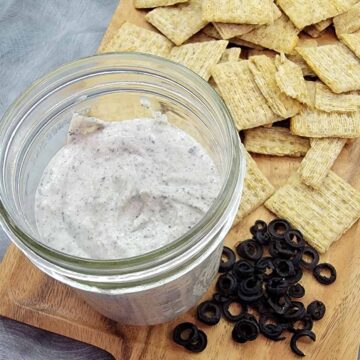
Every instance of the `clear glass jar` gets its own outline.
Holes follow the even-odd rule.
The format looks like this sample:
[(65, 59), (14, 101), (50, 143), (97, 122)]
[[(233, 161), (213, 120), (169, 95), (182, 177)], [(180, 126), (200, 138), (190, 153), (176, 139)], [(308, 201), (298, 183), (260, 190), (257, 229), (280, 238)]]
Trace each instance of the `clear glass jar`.
[[(10, 108), (4, 116), (0, 125), (0, 207), (1, 225), (9, 237), (37, 267), (52, 277), (76, 289), (93, 307), (106, 316), (122, 323), (146, 325), (169, 321), (192, 307), (207, 290), (218, 269), (224, 237), (230, 228), (240, 201), (245, 171), (245, 162), (239, 138), (228, 110), (216, 92), (202, 79), (187, 68), (161, 58), (138, 53), (120, 53), (94, 56), (65, 65), (41, 79), (25, 92)], [(34, 199), (37, 186), (44, 169), (50, 160), (65, 143), (69, 122), (74, 112), (93, 115), (106, 120), (115, 120), (150, 117), (159, 112), (166, 115), (169, 121), (189, 133), (205, 147), (214, 161), (221, 176), (222, 186), (218, 197), (205, 216), (197, 225), (175, 241), (164, 247), (137, 257), (117, 260), (94, 260), (74, 257), (49, 248), (40, 242), (34, 214)]]

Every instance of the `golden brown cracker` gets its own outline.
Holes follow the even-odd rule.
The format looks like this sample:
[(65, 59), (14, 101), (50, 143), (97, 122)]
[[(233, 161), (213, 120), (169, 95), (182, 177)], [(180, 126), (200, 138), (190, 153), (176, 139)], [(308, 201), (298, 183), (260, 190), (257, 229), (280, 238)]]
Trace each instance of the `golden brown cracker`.
[(267, 101), (271, 109), (282, 118), (288, 118), (293, 116), (299, 112), (301, 107), (299, 103), (282, 92), (278, 86), (275, 79), (276, 69), (274, 60), (264, 55), (254, 56), (249, 59), (249, 67), (261, 92)]
[(241, 48), (239, 47), (232, 47), (234, 48), (229, 48), (224, 51), (220, 59), (219, 63), (231, 61), (238, 61), (240, 60)]
[(173, 47), (170, 53), (169, 58), (171, 60), (179, 63), (187, 67), (198, 74), (207, 81), (210, 77), (212, 67), (219, 62), (220, 59), (226, 48), (228, 41), (224, 40), (215, 40), (211, 41), (198, 43), (187, 44), (177, 47)]
[(349, 34), (343, 34), (339, 36), (340, 40), (360, 59), (360, 31), (357, 31), (357, 32)]
[(339, 42), (330, 45), (326, 45), (315, 47), (297, 47), (296, 50), (324, 83), (330, 87), (333, 92), (340, 93), (355, 90), (360, 90), (360, 60), (344, 45)]
[(245, 176), (243, 189), (240, 206), (236, 215), (233, 225), (235, 225), (242, 219), (266, 201), (274, 192), (274, 188), (272, 185), (262, 172), (261, 172), (256, 163), (248, 153), (244, 150), (246, 154), (246, 172)]
[(351, 138), (360, 137), (360, 112), (344, 113), (329, 113), (313, 109), (307, 108), (304, 109), (297, 115), (291, 119), (291, 124), (290, 128), (292, 133), (299, 136), (321, 138), (328, 137)]
[(108, 52), (131, 51), (147, 53), (165, 57), (169, 54), (172, 47), (172, 43), (162, 35), (127, 22), (125, 22), (119, 29), (103, 50), (103, 52)]
[(264, 48), (260, 46), (244, 40), (239, 37), (236, 37), (229, 39), (229, 42), (238, 46), (245, 47), (250, 48), (248, 49), (264, 50)]
[(310, 148), (309, 140), (308, 138), (304, 138), (291, 134), (289, 129), (278, 127), (272, 127), (268, 128), (262, 127), (251, 129), (249, 129), (244, 132), (245, 136), (244, 144), (246, 149), (250, 152), (268, 155), (299, 157), (304, 156)]
[(277, 0), (278, 5), (291, 20), (298, 29), (302, 29), (307, 26), (318, 23), (323, 20), (333, 17), (349, 9), (356, 0), (285, 0)]
[(245, 24), (236, 24), (226, 23), (214, 22), (213, 24), (216, 29), (220, 35), (223, 39), (231, 39), (231, 38), (243, 35), (253, 30), (257, 27), (259, 27), (257, 25)]
[(201, 31), (208, 36), (209, 36), (215, 39), (222, 39), (222, 36), (220, 34), (214, 26), (214, 25), (210, 23), (211, 24), (206, 25)]
[(272, 0), (203, 0), (202, 7), (202, 15), (203, 19), (209, 22), (234, 23), (239, 24), (251, 24), (256, 25), (271, 24), (279, 16), (280, 11), (274, 12), (275, 5)]
[(271, 123), (279, 119), (279, 116), (274, 113), (268, 105), (260, 91), (249, 68), (249, 60), (243, 60), (236, 62), (228, 62), (215, 65), (212, 70), (212, 75), (218, 87), (223, 98), (231, 113), (238, 130), (241, 130)]
[(265, 202), (265, 206), (279, 217), (287, 219), (294, 227), (301, 231), (306, 241), (320, 252), (324, 253), (334, 241), (338, 240), (360, 217), (360, 194), (350, 185), (333, 172), (331, 170), (323, 181), (322, 186), (318, 189), (313, 189), (302, 182), (298, 173), (295, 173), (284, 186), (279, 189)]
[(331, 25), (333, 21), (331, 17), (330, 19), (328, 19), (321, 21), (320, 22), (313, 25), (317, 31), (318, 30), (320, 32), (324, 31), (326, 29)]
[(299, 101), (301, 103), (310, 105), (311, 104), (309, 95), (308, 91), (301, 67), (295, 63), (287, 59), (285, 55), (283, 54), (277, 56), (275, 60), (276, 69), (275, 78), (277, 84), (281, 91), (288, 96)]
[(299, 31), (287, 17), (283, 14), (270, 25), (262, 26), (246, 34), (239, 37), (244, 40), (278, 52), (291, 53), (294, 49), (297, 44), (298, 40), (298, 35)]
[(340, 15), (336, 16), (333, 20), (334, 25), (337, 35), (353, 33), (360, 30), (360, 2), (359, 2), (348, 10), (348, 11)]
[(314, 138), (310, 140), (311, 147), (302, 161), (299, 170), (302, 181), (307, 185), (315, 189), (320, 187), (331, 168), (348, 139), (332, 138), (328, 138), (318, 139)]
[(202, 13), (200, 0), (188, 0), (190, 2), (170, 7), (165, 7), (157, 8), (151, 11), (145, 16), (146, 20), (150, 23), (175, 44), (179, 46), (200, 30), (207, 25), (208, 21), (203, 20), (201, 14)]
[(171, 6), (180, 3), (184, 3), (188, 1), (189, 0), (134, 0), (134, 7), (140, 9), (146, 9), (159, 7), (164, 6)]
[(319, 110), (327, 112), (352, 112), (360, 110), (360, 92), (353, 92), (340, 94), (336, 94), (331, 91), (327, 86), (322, 83), (318, 81), (316, 84), (315, 103), (315, 107)]

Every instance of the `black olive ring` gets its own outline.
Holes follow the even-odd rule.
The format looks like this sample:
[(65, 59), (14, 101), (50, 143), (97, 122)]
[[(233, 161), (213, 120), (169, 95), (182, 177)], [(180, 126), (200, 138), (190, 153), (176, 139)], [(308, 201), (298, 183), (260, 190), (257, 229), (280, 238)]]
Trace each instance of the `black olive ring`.
[(296, 354), (300, 356), (305, 356), (305, 355), (302, 351), (298, 349), (297, 344), (297, 340), (302, 337), (306, 336), (310, 338), (313, 342), (314, 341), (316, 340), (316, 336), (315, 333), (309, 330), (302, 330), (295, 332), (291, 339), (290, 344), (291, 350)]
[(214, 325), (218, 323), (220, 321), (221, 317), (221, 311), (219, 306), (215, 303), (211, 301), (205, 301), (198, 305), (197, 310), (197, 318), (204, 323), (208, 325)]
[[(325, 285), (329, 285), (335, 282), (337, 276), (336, 269), (331, 264), (327, 263), (321, 263), (323, 264), (318, 264), (313, 270), (313, 274), (317, 281)], [(321, 270), (329, 270), (330, 274), (330, 277), (325, 276), (321, 275)]]
[[(196, 325), (193, 324), (189, 322), (185, 322), (176, 326), (173, 331), (173, 341), (178, 344), (182, 346), (184, 346), (191, 342), (197, 341), (199, 337), (198, 329), (197, 329)], [(187, 333), (187, 337), (185, 339), (182, 335)]]
[(223, 261), (221, 257), (221, 260), (219, 268), (219, 272), (222, 273), (226, 272), (232, 269), (235, 263), (236, 259), (235, 253), (228, 247), (224, 246), (223, 249), (222, 253), (222, 257), (224, 257), (228, 260)]

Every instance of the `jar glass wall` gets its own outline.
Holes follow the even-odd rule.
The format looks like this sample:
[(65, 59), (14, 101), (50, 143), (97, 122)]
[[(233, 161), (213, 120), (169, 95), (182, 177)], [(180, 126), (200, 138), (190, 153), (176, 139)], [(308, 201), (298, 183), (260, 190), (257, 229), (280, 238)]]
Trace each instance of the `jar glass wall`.
[[(11, 239), (34, 264), (51, 276), (75, 288), (98, 310), (113, 319), (132, 324), (153, 324), (169, 320), (193, 305), (206, 290), (216, 273), (220, 258), (222, 242), (231, 225), (240, 201), (245, 171), (245, 162), (237, 132), (227, 109), (219, 97), (206, 82), (185, 67), (154, 56), (132, 53), (93, 56), (66, 65), (41, 79), (13, 104), (4, 116), (0, 125), (0, 209), (2, 226)], [(117, 260), (95, 260), (78, 258), (51, 249), (39, 241), (40, 237), (36, 224), (34, 209), (35, 193), (42, 174), (49, 161), (65, 143), (70, 120), (75, 112), (111, 121), (159, 116), (165, 115), (169, 122), (182, 129), (197, 140), (207, 151), (213, 160), (220, 174), (222, 186), (219, 195), (202, 220), (185, 234), (168, 245), (137, 257)], [(149, 301), (154, 303), (155, 312), (151, 316), (139, 318), (140, 310)]]

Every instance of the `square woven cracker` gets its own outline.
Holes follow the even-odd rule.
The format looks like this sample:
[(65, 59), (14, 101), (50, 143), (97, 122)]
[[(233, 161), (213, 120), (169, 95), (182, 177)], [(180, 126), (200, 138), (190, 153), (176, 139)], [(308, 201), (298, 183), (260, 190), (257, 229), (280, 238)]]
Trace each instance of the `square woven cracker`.
[(254, 56), (249, 59), (249, 67), (261, 92), (267, 101), (271, 109), (282, 118), (288, 118), (293, 116), (299, 112), (301, 107), (299, 103), (282, 92), (278, 86), (275, 79), (276, 69), (274, 60), (264, 55), (260, 55), (258, 56)]
[(301, 163), (299, 171), (302, 181), (309, 186), (316, 189), (320, 187), (331, 168), (348, 139), (332, 138), (328, 138), (318, 139), (314, 138), (310, 140), (311, 148), (307, 153)]
[(277, 4), (291, 20), (298, 29), (302, 29), (307, 26), (318, 23), (323, 20), (336, 16), (349, 9), (357, 0), (277, 0)]
[(238, 46), (245, 47), (247, 47), (251, 49), (262, 50), (264, 50), (264, 48), (260, 46), (244, 40), (239, 37), (235, 37), (230, 39), (229, 38), (229, 42)]
[(202, 11), (201, 8), (201, 0), (191, 0), (187, 3), (169, 7), (165, 7), (157, 8), (149, 12), (144, 18), (155, 27), (163, 34), (174, 43), (179, 46), (196, 33), (206, 26), (208, 22), (203, 20), (201, 16)]
[(360, 112), (344, 113), (329, 113), (307, 108), (293, 118), (291, 119), (290, 126), (291, 132), (296, 135), (307, 137), (313, 137), (320, 138), (329, 137), (352, 138), (360, 137)]
[(141, 9), (154, 8), (164, 6), (169, 6), (174, 5), (180, 3), (184, 3), (188, 1), (189, 0), (134, 0), (134, 4), (135, 8)]
[(243, 24), (238, 24), (224, 23), (214, 22), (213, 24), (216, 29), (220, 35), (223, 39), (231, 39), (231, 38), (243, 35), (253, 30), (257, 27), (257, 25)]
[(262, 125), (271, 123), (279, 119), (279, 116), (274, 113), (268, 105), (255, 82), (254, 78), (249, 68), (249, 60), (234, 62), (228, 62), (215, 65), (212, 70), (212, 75), (217, 85), (224, 100), (230, 111), (238, 130), (256, 127)]
[(328, 19), (321, 21), (320, 22), (313, 25), (317, 31), (318, 30), (320, 32), (324, 31), (327, 28), (332, 24), (333, 20), (331, 19), (332, 18)]
[(327, 86), (318, 81), (316, 82), (315, 105), (316, 109), (327, 112), (349, 112), (360, 111), (360, 92), (353, 92), (340, 94), (336, 94), (331, 91)]
[(248, 59), (249, 59), (254, 56), (264, 55), (269, 57), (275, 59), (275, 58), (278, 53), (272, 50), (268, 50), (266, 49), (262, 50), (254, 49), (249, 49), (248, 52)]
[(275, 189), (258, 167), (256, 163), (248, 153), (245, 149), (244, 151), (246, 154), (246, 171), (241, 201), (239, 208), (234, 221), (233, 225), (236, 225), (242, 219), (262, 204), (274, 193)]
[(339, 36), (339, 39), (351, 50), (352, 50), (355, 55), (360, 59), (360, 30), (356, 32), (349, 34), (343, 34)]
[(340, 93), (355, 90), (360, 90), (360, 60), (344, 45), (339, 42), (329, 45), (325, 45), (317, 47), (297, 47), (296, 50), (324, 83), (330, 87), (333, 92)]
[(208, 36), (209, 36), (215, 39), (222, 39), (222, 37), (213, 24), (209, 24), (205, 26), (201, 31), (202, 32)]
[(304, 104), (311, 104), (309, 95), (308, 91), (301, 67), (295, 63), (287, 59), (285, 55), (281, 54), (276, 57), (275, 62), (276, 69), (275, 78), (277, 84), (281, 91), (288, 96), (295, 99)]
[(310, 76), (314, 77), (316, 76), (312, 69), (308, 66), (304, 59), (298, 54), (297, 53), (293, 55), (287, 55), (288, 59), (296, 64), (301, 68), (304, 77), (305, 76)]
[(288, 183), (279, 189), (265, 202), (265, 206), (279, 217), (287, 219), (294, 227), (301, 231), (306, 241), (307, 241), (321, 253), (326, 252), (332, 243), (340, 238), (360, 217), (360, 194), (350, 185), (333, 172), (331, 170), (323, 181), (322, 186), (316, 190), (311, 188), (302, 182), (298, 173), (296, 173), (289, 179)]
[(306, 85), (309, 96), (310, 102), (310, 108), (315, 108), (316, 90), (316, 82), (312, 81), (306, 80)]
[(245, 131), (245, 137), (244, 144), (246, 149), (250, 152), (268, 155), (300, 157), (306, 154), (310, 147), (309, 138), (304, 138), (291, 134), (289, 129), (278, 127), (270, 127), (268, 128), (262, 127), (251, 129)]
[(297, 44), (298, 40), (298, 35), (299, 31), (287, 17), (283, 14), (270, 25), (262, 26), (240, 37), (242, 39), (248, 41), (266, 48), (274, 50), (278, 52), (291, 53), (294, 49)]
[(312, 26), (308, 26), (303, 29), (303, 33), (304, 32), (314, 38), (316, 38), (320, 37), (321, 33), (321, 31), (317, 30), (314, 25), (310, 25)]
[(204, 20), (211, 22), (245, 24), (260, 25), (273, 23), (275, 19), (281, 15), (281, 13), (274, 4), (273, 0), (203, 0), (202, 10), (203, 9), (202, 16)]
[(220, 59), (219, 63), (235, 61), (239, 61), (240, 60), (241, 48), (239, 47), (235, 47), (227, 49), (223, 52), (223, 53)]
[(198, 74), (207, 81), (211, 75), (211, 70), (214, 65), (218, 63), (220, 59), (226, 48), (228, 41), (224, 40), (214, 40), (212, 41), (197, 43), (188, 44), (177, 47), (173, 47), (168, 58), (173, 61), (181, 64), (187, 67)]
[(131, 51), (146, 53), (165, 57), (169, 54), (172, 47), (172, 43), (162, 35), (127, 22), (125, 22), (103, 50), (103, 52), (108, 52)]
[(340, 15), (336, 16), (333, 20), (334, 25), (336, 32), (337, 36), (338, 35), (346, 33), (352, 33), (360, 30), (360, 1), (359, 3), (350, 8), (348, 11)]

